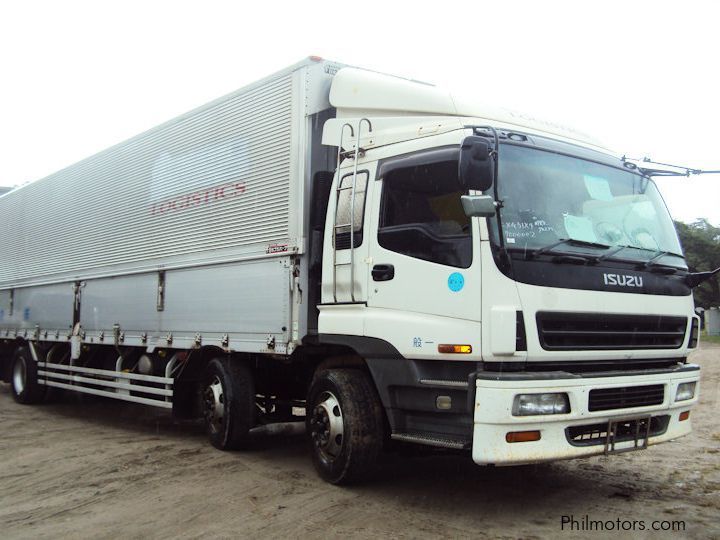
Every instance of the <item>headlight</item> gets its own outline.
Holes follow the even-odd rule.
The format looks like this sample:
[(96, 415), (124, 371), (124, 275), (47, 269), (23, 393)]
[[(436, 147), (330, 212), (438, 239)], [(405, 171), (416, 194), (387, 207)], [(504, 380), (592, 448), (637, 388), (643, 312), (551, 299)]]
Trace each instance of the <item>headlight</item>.
[(682, 401), (691, 399), (694, 397), (696, 385), (696, 382), (687, 382), (679, 385), (676, 394), (675, 401)]
[(515, 396), (512, 411), (512, 415), (517, 416), (543, 415), (556, 414), (565, 414), (570, 412), (570, 407), (567, 393), (546, 393), (544, 394), (522, 394)]

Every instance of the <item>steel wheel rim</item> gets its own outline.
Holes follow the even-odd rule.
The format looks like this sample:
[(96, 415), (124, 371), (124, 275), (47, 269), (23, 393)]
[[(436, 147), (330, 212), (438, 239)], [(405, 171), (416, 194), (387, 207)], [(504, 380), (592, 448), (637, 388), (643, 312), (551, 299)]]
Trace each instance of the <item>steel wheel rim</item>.
[(25, 364), (25, 359), (21, 357), (15, 364), (13, 368), (13, 386), (17, 394), (21, 394), (24, 390), (26, 386), (27, 372), (27, 368)]
[(313, 410), (310, 422), (310, 434), (314, 445), (317, 449), (321, 458), (327, 462), (333, 462), (338, 458), (342, 450), (344, 435), (344, 428), (343, 415), (337, 398), (331, 391), (325, 391), (319, 396), (318, 403)]
[(213, 434), (221, 430), (225, 412), (225, 401), (222, 383), (217, 375), (207, 387), (204, 393), (205, 415), (206, 422)]

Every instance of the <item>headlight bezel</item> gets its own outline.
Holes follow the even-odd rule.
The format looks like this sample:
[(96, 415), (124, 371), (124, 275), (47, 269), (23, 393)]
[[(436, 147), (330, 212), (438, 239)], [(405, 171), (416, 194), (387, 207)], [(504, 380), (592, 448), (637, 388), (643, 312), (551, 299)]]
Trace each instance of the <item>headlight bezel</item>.
[(695, 395), (697, 387), (697, 381), (692, 381), (681, 383), (677, 386), (675, 398), (674, 402), (678, 402), (687, 401), (693, 399)]
[(512, 407), (512, 415), (521, 417), (534, 416), (545, 416), (563, 414), (569, 414), (571, 409), (568, 392), (544, 392), (542, 393), (530, 393), (518, 394), (514, 396)]

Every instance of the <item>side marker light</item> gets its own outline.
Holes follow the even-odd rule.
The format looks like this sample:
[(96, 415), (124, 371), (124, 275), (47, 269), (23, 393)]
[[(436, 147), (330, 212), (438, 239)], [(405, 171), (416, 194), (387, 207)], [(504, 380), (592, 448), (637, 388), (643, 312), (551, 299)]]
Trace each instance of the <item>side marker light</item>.
[(455, 354), (468, 354), (472, 353), (472, 346), (467, 344), (438, 344), (438, 353)]
[(526, 442), (537, 441), (541, 439), (541, 435), (540, 431), (523, 431), (521, 432), (508, 432), (506, 435), (506, 442), (511, 443), (522, 442)]

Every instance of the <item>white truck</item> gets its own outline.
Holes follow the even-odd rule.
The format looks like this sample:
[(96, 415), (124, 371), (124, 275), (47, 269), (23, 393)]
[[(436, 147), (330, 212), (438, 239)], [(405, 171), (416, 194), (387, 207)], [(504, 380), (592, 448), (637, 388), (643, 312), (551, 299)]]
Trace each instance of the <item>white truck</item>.
[(63, 389), (172, 409), (178, 416), (203, 417), (211, 444), (221, 449), (242, 448), (258, 426), (304, 419), (315, 469), (330, 483), (362, 479), (388, 440), (468, 451), (477, 464), (509, 465), (640, 449), (690, 433), (690, 411), (698, 399), (699, 367), (686, 361), (697, 344), (699, 322), (693, 311), (693, 275), (688, 271), (671, 218), (649, 173), (578, 131), (499, 108), (486, 107), (430, 85), (350, 67), (313, 57), (0, 198), (0, 352), (4, 377), (18, 403), (36, 403)]

